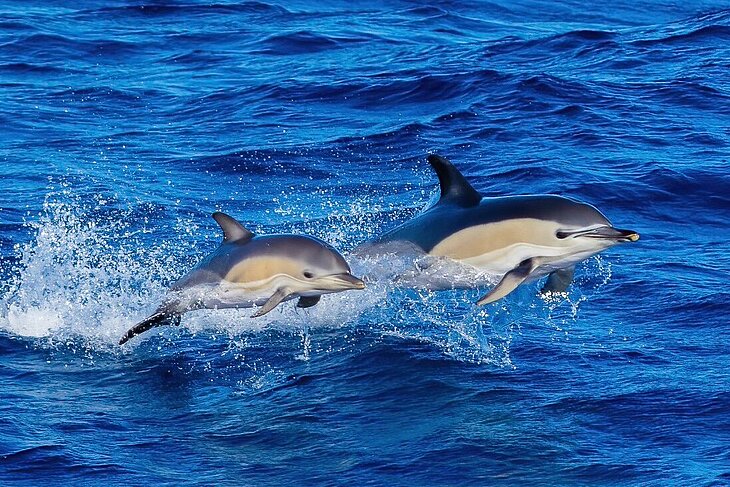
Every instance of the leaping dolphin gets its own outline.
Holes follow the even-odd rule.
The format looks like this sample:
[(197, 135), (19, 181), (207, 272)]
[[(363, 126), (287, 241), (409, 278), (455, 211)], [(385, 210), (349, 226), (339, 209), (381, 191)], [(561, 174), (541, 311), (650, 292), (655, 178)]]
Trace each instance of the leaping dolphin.
[(453, 164), (443, 157), (433, 154), (426, 158), (438, 176), (441, 193), (439, 201), (422, 213), (376, 239), (372, 244), (407, 243), (432, 256), (451, 259), (474, 267), (484, 272), (503, 276), (496, 286), (476, 303), (482, 305), (496, 301), (509, 294), (525, 281), (549, 275), (542, 292), (561, 292), (566, 290), (573, 278), (575, 264), (599, 252), (622, 242), (634, 242), (640, 238), (637, 232), (614, 228), (606, 217), (593, 206), (564, 197), (553, 195), (536, 195), (497, 197), (484, 197), (474, 189)]
[(251, 317), (263, 316), (284, 301), (299, 297), (297, 306), (305, 308), (316, 305), (322, 295), (352, 289), (365, 289), (363, 281), (353, 276), (345, 259), (331, 246), (316, 238), (298, 235), (278, 235), (256, 236), (233, 218), (221, 212), (217, 212), (212, 215), (224, 232), (223, 242), (217, 249), (207, 256), (192, 270), (172, 285), (164, 301), (153, 314), (130, 329), (120, 340), (119, 345), (126, 343), (129, 339), (154, 327), (166, 324), (179, 325), (182, 314), (192, 310), (204, 308), (246, 308), (261, 306)]

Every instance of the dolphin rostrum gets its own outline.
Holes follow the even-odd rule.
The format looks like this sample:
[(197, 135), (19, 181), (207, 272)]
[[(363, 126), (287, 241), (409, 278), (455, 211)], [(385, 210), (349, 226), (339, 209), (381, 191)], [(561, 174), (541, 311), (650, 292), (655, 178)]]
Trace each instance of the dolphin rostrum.
[(278, 235), (256, 236), (233, 218), (221, 212), (215, 212), (213, 217), (223, 230), (224, 238), (220, 246), (201, 261), (198, 265), (172, 285), (164, 301), (153, 314), (130, 329), (120, 340), (120, 346), (131, 338), (157, 326), (168, 324), (179, 325), (181, 315), (192, 310), (204, 308), (246, 308), (260, 306), (252, 317), (262, 316), (272, 310), (281, 302), (299, 297), (297, 306), (305, 308), (317, 304), (321, 295), (352, 289), (364, 289), (363, 280), (353, 276), (345, 259), (331, 246), (316, 238), (298, 235)]
[(371, 245), (376, 246), (403, 242), (435, 258), (446, 258), (472, 266), (480, 271), (503, 276), (497, 285), (476, 303), (482, 305), (496, 301), (509, 294), (525, 281), (549, 275), (542, 292), (564, 292), (573, 279), (574, 265), (603, 250), (622, 242), (634, 242), (640, 238), (635, 231), (615, 229), (606, 217), (593, 206), (557, 195), (537, 195), (494, 197), (484, 197), (474, 189), (452, 163), (440, 156), (432, 154), (427, 159), (438, 176), (441, 192), (439, 201), (425, 211), (378, 238)]

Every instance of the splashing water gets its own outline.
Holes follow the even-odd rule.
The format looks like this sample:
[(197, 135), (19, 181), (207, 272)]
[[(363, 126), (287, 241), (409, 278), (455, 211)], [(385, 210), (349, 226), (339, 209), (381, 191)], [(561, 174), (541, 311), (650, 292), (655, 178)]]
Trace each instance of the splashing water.
[[(16, 336), (35, 339), (44, 347), (78, 347), (116, 353), (118, 337), (143, 317), (163, 298), (166, 286), (194, 264), (200, 257), (199, 228), (180, 218), (173, 230), (183, 236), (170, 241), (149, 243), (149, 234), (157, 232), (159, 223), (152, 217), (138, 218), (146, 210), (143, 205), (129, 204), (125, 207), (110, 196), (97, 195), (90, 199), (74, 193), (71, 183), (61, 183), (61, 189), (51, 191), (46, 198), (41, 216), (28, 224), (36, 235), (33, 241), (16, 248), (20, 261), (8, 274), (12, 276), (3, 292), (0, 328)], [(416, 291), (393, 286), (391, 277), (413, 262), (396, 254), (374, 260), (357, 256), (348, 256), (355, 273), (377, 275), (368, 284), (367, 291), (326, 295), (316, 307), (304, 310), (288, 305), (279, 307), (265, 317), (252, 319), (249, 310), (201, 310), (186, 314), (183, 321), (184, 332), (211, 337), (222, 334), (236, 346), (246, 348), (245, 342), (236, 342), (238, 336), (267, 329), (279, 329), (301, 334), (302, 357), (307, 358), (312, 347), (310, 334), (326, 329), (363, 328), (383, 336), (396, 336), (428, 342), (455, 360), (510, 366), (509, 344), (522, 319), (535, 319), (529, 314), (517, 315), (526, 293), (519, 293), (504, 304), (491, 308), (480, 308), (473, 305), (475, 290), (456, 290), (440, 292)], [(373, 216), (363, 211), (362, 200), (353, 200), (348, 208), (338, 206), (331, 217), (342, 221), (334, 240), (343, 243), (355, 233), (354, 227)], [(575, 295), (562, 302), (531, 306), (531, 311), (545, 310), (544, 320), (559, 321), (564, 328), (567, 318), (558, 312), (567, 302), (571, 308), (570, 319), (576, 319), (579, 305), (587, 295)], [(598, 267), (590, 271), (603, 275), (604, 284), (610, 276), (597, 258)], [(320, 227), (307, 225), (332, 241), (332, 232), (323, 235)], [(162, 328), (157, 334), (178, 333)]]
[(182, 249), (164, 243), (151, 248), (143, 246), (141, 236), (150, 229), (133, 227), (132, 217), (140, 208), (117, 209), (111, 206), (113, 202), (101, 196), (94, 197), (92, 203), (85, 203), (67, 187), (59, 192), (52, 192), (46, 199), (39, 219), (28, 224), (35, 233), (34, 240), (16, 248), (21, 260), (8, 274), (12, 276), (3, 294), (0, 327), (19, 336), (41, 338), (50, 343), (62, 343), (76, 339), (105, 348), (116, 342), (118, 336), (152, 300), (163, 294), (163, 283), (176, 277), (173, 271), (186, 261)]

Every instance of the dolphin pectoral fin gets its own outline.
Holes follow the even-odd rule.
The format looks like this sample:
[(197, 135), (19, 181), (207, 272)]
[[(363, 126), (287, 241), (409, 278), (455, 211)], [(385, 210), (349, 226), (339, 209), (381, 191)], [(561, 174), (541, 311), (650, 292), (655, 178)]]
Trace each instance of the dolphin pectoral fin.
[(556, 270), (551, 273), (541, 291), (543, 294), (551, 292), (557, 293), (561, 293), (566, 291), (570, 285), (574, 277), (575, 267), (573, 266), (567, 268)]
[(253, 318), (262, 316), (268, 313), (272, 310), (279, 304), (287, 298), (290, 294), (288, 290), (284, 288), (280, 288), (266, 301), (264, 305), (259, 308), (251, 317)]
[(122, 345), (130, 339), (155, 327), (165, 325), (172, 325), (179, 326), (181, 321), (181, 314), (164, 312), (157, 312), (147, 318), (136, 325), (126, 332), (126, 334), (119, 340), (119, 345)]
[(481, 306), (498, 300), (504, 297), (513, 291), (526, 280), (529, 275), (536, 269), (538, 265), (535, 258), (530, 258), (523, 261), (516, 267), (505, 274), (497, 285), (487, 294), (477, 301), (477, 304)]
[(302, 297), (298, 300), (297, 307), (300, 308), (308, 308), (313, 306), (317, 304), (320, 300), (321, 296), (313, 296), (309, 297)]

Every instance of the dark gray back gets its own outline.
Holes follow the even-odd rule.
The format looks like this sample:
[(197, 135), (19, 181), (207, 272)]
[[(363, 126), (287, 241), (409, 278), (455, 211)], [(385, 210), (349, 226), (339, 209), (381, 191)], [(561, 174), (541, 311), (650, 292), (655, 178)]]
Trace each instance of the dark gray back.
[(567, 229), (582, 228), (594, 225), (610, 225), (609, 221), (593, 206), (557, 195), (528, 195), (491, 198), (483, 198), (477, 206), (464, 207), (440, 201), (430, 209), (385, 234), (376, 240), (376, 243), (402, 240), (412, 242), (428, 252), (440, 242), (451, 235), (468, 227), (513, 219), (529, 218), (556, 222)]
[(281, 234), (277, 235), (257, 236), (244, 241), (224, 242), (214, 251), (201, 260), (192, 271), (172, 285), (171, 290), (177, 290), (197, 284), (212, 283), (218, 283), (237, 264), (246, 259), (264, 255), (272, 257), (280, 257), (302, 261), (304, 266), (308, 265), (321, 269), (330, 269), (333, 273), (350, 272), (350, 267), (338, 251), (324, 241), (309, 236)]

